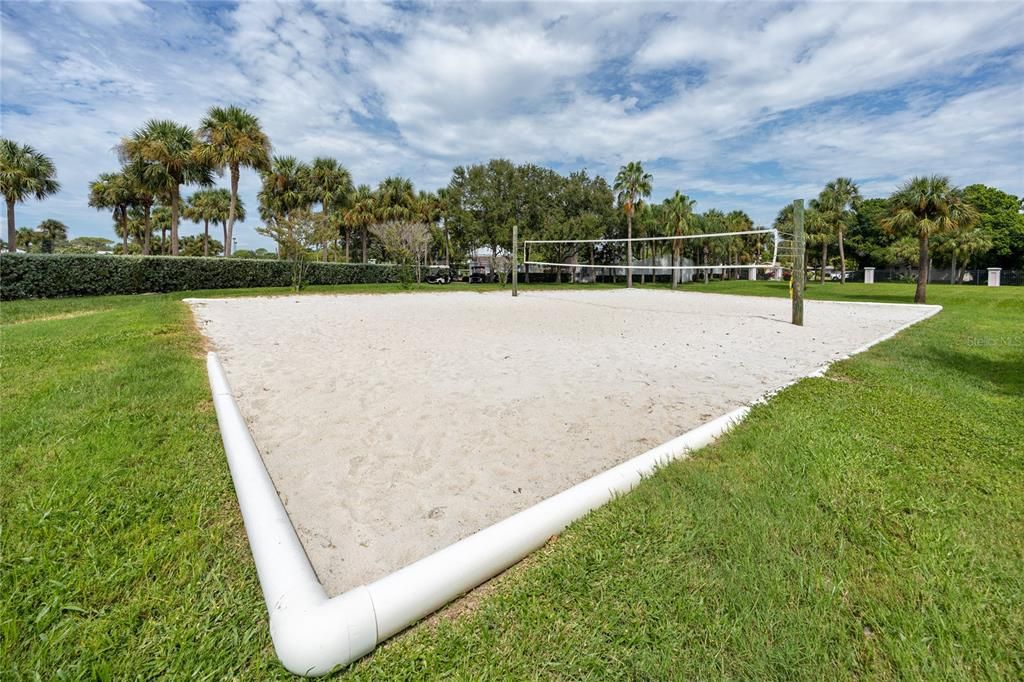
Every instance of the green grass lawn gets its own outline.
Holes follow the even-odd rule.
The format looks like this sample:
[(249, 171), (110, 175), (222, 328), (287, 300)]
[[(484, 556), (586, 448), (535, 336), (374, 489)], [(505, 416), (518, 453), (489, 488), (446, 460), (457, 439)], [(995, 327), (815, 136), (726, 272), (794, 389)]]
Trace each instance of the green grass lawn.
[[(1024, 671), (1024, 289), (932, 286), (928, 301), (946, 306), (944, 312), (855, 358), (839, 363), (823, 378), (804, 380), (756, 409), (734, 432), (688, 461), (671, 465), (634, 491), (578, 522), (538, 554), (501, 577), (490, 590), (394, 640), (342, 674), (347, 679), (406, 679), (444, 676), (479, 679), (898, 678), (972, 677), (1020, 679)], [(273, 657), (264, 609), (219, 438), (203, 365), (202, 343), (178, 294), (1, 303), (3, 373), (0, 438), (0, 679), (238, 678), (259, 680), (289, 677)], [(912, 285), (810, 285), (811, 298), (910, 302)], [(786, 296), (786, 284), (737, 282), (690, 286), (685, 290)], [(324, 290), (379, 291), (379, 287), (337, 287)]]

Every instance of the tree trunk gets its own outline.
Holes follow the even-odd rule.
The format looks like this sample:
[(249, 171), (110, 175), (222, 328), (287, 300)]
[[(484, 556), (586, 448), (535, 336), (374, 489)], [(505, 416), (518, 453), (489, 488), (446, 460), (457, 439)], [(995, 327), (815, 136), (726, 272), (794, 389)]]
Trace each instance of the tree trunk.
[[(320, 258), (321, 262), (328, 262), (328, 257), (329, 247), (332, 241), (336, 241), (336, 235), (334, 240), (327, 234), (325, 229), (325, 236), (321, 246), (321, 251)], [(321, 203), (322, 209), (321, 214), (326, 225), (329, 225), (328, 201), (322, 201)]]
[(224, 257), (230, 256), (232, 252), (232, 245), (233, 229), (236, 218), (238, 186), (240, 170), (238, 164), (232, 164), (230, 173), (231, 175), (231, 196), (229, 204), (229, 210), (228, 219), (225, 225)]
[(170, 228), (171, 236), (171, 255), (175, 256), (179, 255), (178, 225), (179, 217), (179, 211), (180, 193), (177, 185), (173, 191), (171, 197), (171, 224)]
[(928, 237), (926, 234), (920, 237), (919, 252), (919, 267), (918, 280), (915, 295), (915, 303), (920, 304), (926, 303), (926, 287), (929, 275), (929, 260)]
[(167, 230), (166, 225), (161, 225), (161, 243), (160, 241), (161, 248), (161, 255), (165, 255), (167, 253), (166, 242), (166, 234)]
[[(640, 280), (641, 285), (646, 284), (646, 271), (641, 267)], [(642, 261), (645, 257), (645, 251), (642, 242), (639, 249), (639, 255)]]
[(208, 257), (209, 225), (209, 220), (204, 218), (204, 232), (203, 249), (203, 253), (204, 257)]
[(954, 248), (951, 255), (951, 262), (950, 275), (951, 279), (950, 284), (952, 285), (956, 284), (956, 274), (957, 270), (956, 265), (956, 252)]
[(627, 241), (627, 288), (632, 288), (633, 284), (632, 259), (632, 216), (631, 212), (627, 212), (627, 239), (630, 241)]
[(345, 233), (344, 242), (345, 246), (344, 253), (345, 262), (347, 263), (350, 262), (350, 251), (351, 233), (351, 229), (345, 226)]
[(15, 202), (11, 199), (7, 199), (7, 217), (8, 239), (8, 252), (15, 253), (17, 249), (16, 240), (17, 242), (17, 233), (15, 219)]
[(678, 270), (680, 258), (680, 249), (679, 242), (677, 241), (673, 244), (672, 251), (672, 261), (671, 282), (671, 289), (678, 289), (680, 271)]
[(651, 277), (651, 284), (653, 285), (657, 283), (657, 265), (658, 251), (655, 242), (649, 242), (648, 253), (647, 254), (651, 261), (650, 275)]
[(827, 242), (823, 242), (822, 247), (821, 274), (820, 281), (823, 285), (825, 282), (826, 273), (827, 255)]
[(151, 249), (151, 234), (152, 230), (151, 223), (151, 205), (146, 203), (144, 210), (144, 226), (143, 255), (150, 255)]
[(841, 229), (838, 233), (838, 237), (839, 253), (841, 261), (841, 276), (840, 283), (845, 285), (846, 277), (845, 257), (844, 244), (844, 234)]
[(444, 233), (444, 244), (445, 264), (446, 270), (450, 270), (450, 238), (447, 226), (445, 222)]
[(704, 282), (706, 285), (709, 281), (709, 270), (707, 269), (708, 251), (707, 245), (703, 249), (702, 269)]
[(121, 228), (122, 234), (122, 241), (123, 255), (128, 255), (128, 239), (127, 216), (125, 211), (120, 207), (117, 208), (115, 208), (115, 214), (117, 217), (117, 221)]
[(591, 267), (592, 283), (597, 283), (597, 268), (593, 266), (595, 266), (595, 252), (594, 245), (591, 243), (589, 246), (589, 260)]
[(361, 245), (362, 249), (362, 263), (366, 264), (368, 261), (368, 228), (364, 225), (362, 229), (362, 241)]

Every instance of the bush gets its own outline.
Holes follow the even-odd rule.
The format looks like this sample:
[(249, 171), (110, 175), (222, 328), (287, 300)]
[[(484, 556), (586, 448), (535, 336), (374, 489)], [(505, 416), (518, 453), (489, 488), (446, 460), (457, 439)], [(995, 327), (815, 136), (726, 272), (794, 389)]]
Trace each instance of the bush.
[[(265, 287), (288, 287), (293, 281), (289, 262), (272, 260), (153, 256), (131, 256), (56, 254), (3, 254), (0, 258), (0, 300), (144, 293), (207, 289)], [(311, 285), (399, 282), (408, 268), (392, 265), (364, 264), (344, 264), (315, 262), (310, 264), (303, 283)]]

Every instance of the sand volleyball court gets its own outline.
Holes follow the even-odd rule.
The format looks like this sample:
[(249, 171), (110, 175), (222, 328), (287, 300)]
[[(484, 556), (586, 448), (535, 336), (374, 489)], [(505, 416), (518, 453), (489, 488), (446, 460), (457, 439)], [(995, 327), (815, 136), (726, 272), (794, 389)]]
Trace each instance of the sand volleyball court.
[(197, 322), (220, 357), (239, 406), (315, 570), (332, 596), (387, 574), (724, 413), (748, 403), (935, 311), (931, 306), (806, 302), (806, 327), (789, 325), (789, 300), (650, 290), (528, 291), (513, 299), (508, 292), (449, 292), (372, 295), (324, 295), (190, 300)]

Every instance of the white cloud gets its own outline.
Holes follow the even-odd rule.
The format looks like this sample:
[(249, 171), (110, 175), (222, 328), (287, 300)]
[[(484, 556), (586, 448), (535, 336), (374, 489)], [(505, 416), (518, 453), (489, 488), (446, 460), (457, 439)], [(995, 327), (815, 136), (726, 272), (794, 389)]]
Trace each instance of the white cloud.
[[(117, 166), (111, 147), (150, 117), (170, 118), (195, 125), (211, 104), (238, 103), (260, 116), (279, 154), (336, 156), (351, 168), (357, 182), (375, 183), (386, 175), (405, 174), (426, 188), (445, 184), (453, 166), (500, 156), (611, 175), (623, 161), (639, 158), (655, 170), (656, 197), (678, 189), (703, 196), (701, 207), (745, 208), (761, 222), (769, 222), (778, 203), (813, 193), (820, 184), (839, 173), (862, 179), (868, 192), (888, 192), (897, 179), (917, 171), (948, 172), (959, 182), (984, 181), (1024, 194), (1021, 156), (1024, 15), (1014, 3), (911, 4), (817, 3), (806, 5), (684, 3), (433, 4), (408, 8), (377, 2), (256, 2), (238, 5), (144, 5), (139, 2), (3, 5), (2, 134), (36, 145), (54, 157), (66, 190), (58, 197), (18, 209), (19, 225), (57, 214), (78, 233), (110, 233), (108, 220), (85, 207), (86, 183), (98, 173)], [(258, 178), (247, 172), (242, 179), (243, 199), (254, 209)], [(239, 232), (242, 246), (255, 244), (256, 211)]]
[(149, 15), (149, 10), (141, 0), (68, 0), (65, 5), (68, 12), (79, 19), (90, 24), (106, 27), (135, 22)]
[(22, 36), (15, 32), (5, 31), (0, 42), (0, 54), (4, 63), (11, 64), (17, 63), (20, 64), (29, 61), (35, 54), (30, 42)]
[(986, 88), (950, 99), (931, 111), (911, 109), (863, 120), (849, 117), (840, 111), (830, 112), (769, 137), (747, 152), (752, 161), (781, 161), (795, 170), (796, 176), (823, 181), (842, 174), (868, 180), (864, 189), (870, 193), (888, 193), (894, 189), (892, 178), (905, 178), (916, 174), (939, 173), (951, 175), (958, 183), (983, 182), (1019, 191), (1024, 181), (1024, 131), (1022, 109), (1024, 90), (1019, 83)]

